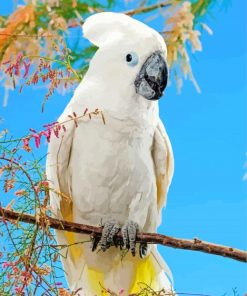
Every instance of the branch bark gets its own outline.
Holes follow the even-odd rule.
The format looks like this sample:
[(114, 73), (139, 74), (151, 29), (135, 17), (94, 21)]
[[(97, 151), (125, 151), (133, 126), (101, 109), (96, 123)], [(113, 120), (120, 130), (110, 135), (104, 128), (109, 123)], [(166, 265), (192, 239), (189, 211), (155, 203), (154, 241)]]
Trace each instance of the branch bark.
[(152, 11), (156, 9), (167, 7), (171, 5), (172, 3), (172, 1), (162, 1), (164, 2), (159, 2), (155, 4), (148, 6), (139, 7), (131, 10), (121, 12), (127, 15), (131, 16), (142, 13), (146, 13)]
[[(204, 252), (205, 253), (217, 255), (233, 259), (239, 261), (243, 262), (247, 262), (247, 252), (245, 251), (225, 246), (203, 241), (197, 238), (191, 239), (182, 239), (154, 233), (138, 233), (137, 238), (137, 242), (145, 242), (151, 244), (158, 244), (169, 247), (188, 250)], [(102, 231), (102, 227), (97, 227), (65, 221), (57, 219), (47, 216), (46, 220), (51, 228), (59, 230), (65, 230), (71, 232), (86, 234), (96, 237), (101, 235)], [(37, 225), (40, 224), (33, 215), (22, 213), (17, 212), (0, 207), (0, 217), (2, 217), (2, 220), (11, 220), (23, 222)], [(120, 232), (118, 236), (120, 240), (122, 238)]]

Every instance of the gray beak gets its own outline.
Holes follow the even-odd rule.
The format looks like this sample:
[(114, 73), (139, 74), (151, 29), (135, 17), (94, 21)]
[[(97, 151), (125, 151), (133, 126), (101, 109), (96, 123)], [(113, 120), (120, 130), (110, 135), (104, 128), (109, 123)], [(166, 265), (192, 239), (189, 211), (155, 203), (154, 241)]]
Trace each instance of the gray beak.
[(145, 98), (149, 100), (158, 100), (163, 94), (163, 92), (167, 84), (168, 76), (168, 70), (166, 62), (161, 52), (157, 51), (147, 58), (135, 80), (134, 85), (135, 83), (136, 92), (141, 95)]

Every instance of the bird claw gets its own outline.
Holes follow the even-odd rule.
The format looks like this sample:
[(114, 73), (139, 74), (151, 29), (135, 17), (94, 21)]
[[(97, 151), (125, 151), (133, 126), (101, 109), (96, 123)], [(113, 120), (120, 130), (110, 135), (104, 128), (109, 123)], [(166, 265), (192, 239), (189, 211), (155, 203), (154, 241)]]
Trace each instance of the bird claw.
[(147, 254), (148, 250), (148, 245), (145, 241), (145, 243), (140, 243), (139, 250), (139, 254), (140, 258), (144, 258)]
[(102, 251), (105, 252), (113, 243), (114, 245), (114, 239), (115, 235), (119, 232), (120, 228), (120, 226), (116, 220), (114, 219), (110, 219), (104, 223), (101, 237), (97, 245), (99, 244), (100, 246)]
[[(122, 243), (116, 235), (120, 229), (120, 225), (115, 219), (111, 219), (106, 221), (103, 225), (102, 233), (101, 238), (98, 236), (94, 236), (92, 239), (92, 251), (96, 250), (99, 245), (101, 249), (104, 253), (111, 245), (120, 246), (120, 249), (125, 249), (130, 250), (132, 255), (135, 256), (136, 254), (136, 237), (139, 230), (139, 225), (135, 222), (131, 220), (128, 220), (121, 229), (122, 237)], [(140, 258), (144, 258), (147, 255), (148, 247), (147, 243), (139, 243), (139, 254)]]
[(100, 241), (100, 237), (98, 236), (93, 236), (92, 239), (92, 244), (91, 247), (93, 253), (97, 248)]
[(136, 252), (136, 237), (139, 230), (139, 225), (135, 222), (131, 220), (130, 220), (125, 223), (121, 230), (123, 239), (123, 245), (125, 249), (129, 249), (130, 250), (132, 255), (135, 256)]

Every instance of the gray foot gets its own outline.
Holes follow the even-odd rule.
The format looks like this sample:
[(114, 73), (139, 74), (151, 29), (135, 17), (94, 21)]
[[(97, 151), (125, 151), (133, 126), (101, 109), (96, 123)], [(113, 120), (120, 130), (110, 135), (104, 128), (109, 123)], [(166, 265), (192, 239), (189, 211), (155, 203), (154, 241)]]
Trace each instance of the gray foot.
[(100, 246), (102, 251), (106, 251), (114, 242), (114, 238), (117, 233), (118, 233), (120, 229), (120, 225), (118, 223), (115, 219), (109, 219), (111, 220), (107, 220), (103, 225), (102, 235), (100, 240), (99, 243)]
[[(136, 254), (136, 238), (137, 234), (139, 231), (139, 225), (135, 222), (131, 220), (130, 220), (125, 223), (121, 230), (123, 239), (123, 247), (126, 248), (131, 251), (132, 255), (135, 256)], [(139, 255), (142, 259), (143, 258), (145, 257), (147, 253), (148, 247), (147, 243), (140, 243), (139, 248)]]
[(131, 252), (134, 257), (136, 253), (136, 236), (139, 230), (139, 227), (137, 223), (131, 220), (128, 220), (124, 225), (121, 230), (123, 239), (124, 248), (130, 249)]

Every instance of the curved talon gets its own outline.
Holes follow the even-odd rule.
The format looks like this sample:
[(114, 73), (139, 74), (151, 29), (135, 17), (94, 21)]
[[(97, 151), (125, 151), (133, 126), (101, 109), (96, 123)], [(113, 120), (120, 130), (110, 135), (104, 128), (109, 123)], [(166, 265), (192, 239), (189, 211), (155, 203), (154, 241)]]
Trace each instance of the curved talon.
[(92, 239), (92, 243), (91, 248), (93, 253), (95, 250), (96, 250), (98, 245), (100, 241), (100, 237), (98, 236), (94, 236)]
[(139, 250), (139, 254), (140, 258), (143, 258), (147, 255), (148, 245), (147, 243), (140, 243)]
[(103, 226), (102, 234), (99, 244), (102, 250), (103, 251), (105, 252), (113, 243), (114, 236), (117, 234), (120, 229), (120, 227), (118, 223), (117, 223), (115, 219), (111, 219), (111, 220), (105, 222), (105, 223)]
[(137, 223), (131, 220), (130, 220), (123, 226), (121, 230), (123, 239), (124, 248), (130, 249), (131, 252), (134, 257), (136, 253), (136, 236), (139, 230), (139, 227)]

